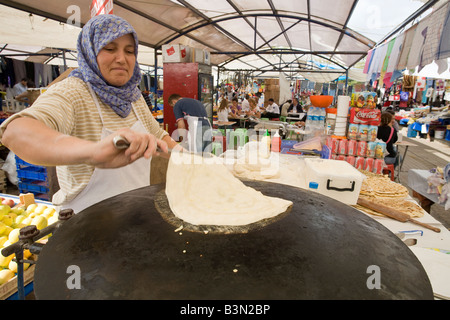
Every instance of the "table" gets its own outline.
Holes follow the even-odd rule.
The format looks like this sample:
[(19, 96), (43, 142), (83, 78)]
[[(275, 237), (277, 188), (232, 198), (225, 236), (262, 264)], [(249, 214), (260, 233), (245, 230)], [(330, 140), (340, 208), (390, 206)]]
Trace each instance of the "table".
[(438, 196), (437, 194), (432, 194), (428, 193), (428, 185), (427, 178), (433, 174), (429, 170), (411, 169), (408, 172), (408, 185), (413, 191), (413, 196), (419, 199), (420, 204), (425, 211), (430, 212), (431, 205), (435, 203), (439, 203)]
[(225, 122), (221, 121), (213, 121), (213, 125), (222, 126), (231, 126), (237, 123), (235, 122), (237, 121), (229, 121)]

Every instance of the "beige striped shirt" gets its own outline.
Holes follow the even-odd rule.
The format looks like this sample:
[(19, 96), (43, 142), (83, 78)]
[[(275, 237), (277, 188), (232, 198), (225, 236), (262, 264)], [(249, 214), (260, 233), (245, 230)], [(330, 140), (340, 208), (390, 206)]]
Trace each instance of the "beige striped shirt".
[[(102, 122), (95, 103), (85, 82), (75, 77), (70, 77), (53, 85), (35, 101), (32, 106), (8, 118), (0, 127), (0, 138), (9, 122), (13, 119), (22, 116), (31, 117), (41, 121), (51, 128), (65, 134), (92, 141), (99, 141), (102, 133)], [(168, 133), (161, 129), (158, 122), (153, 117), (143, 97), (138, 101), (133, 104), (133, 111), (125, 118), (121, 118), (107, 105), (98, 98), (103, 118), (103, 123), (107, 129), (114, 131), (126, 127), (131, 127), (138, 119), (137, 114), (147, 130), (161, 140)], [(62, 166), (57, 166), (57, 172), (60, 189), (54, 196), (52, 200), (53, 204), (58, 205), (71, 200), (86, 187), (94, 170), (93, 166), (81, 164), (80, 165)]]

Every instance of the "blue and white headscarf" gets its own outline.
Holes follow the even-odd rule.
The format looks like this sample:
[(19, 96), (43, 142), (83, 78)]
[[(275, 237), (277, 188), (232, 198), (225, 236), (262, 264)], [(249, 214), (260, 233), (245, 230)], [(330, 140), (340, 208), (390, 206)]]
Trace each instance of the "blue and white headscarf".
[(112, 41), (126, 34), (132, 34), (135, 41), (135, 54), (137, 58), (138, 46), (138, 40), (137, 35), (133, 27), (125, 20), (117, 16), (109, 14), (103, 14), (91, 18), (83, 28), (79, 35), (77, 44), (78, 56), (77, 58), (79, 67), (71, 72), (69, 76), (75, 76), (91, 84), (92, 88), (98, 95), (103, 102), (108, 105), (121, 117), (127, 117), (132, 108), (131, 103), (138, 100), (142, 95), (138, 86), (141, 80), (141, 73), (137, 59), (131, 79), (125, 85), (118, 87), (110, 85), (106, 82), (101, 73), (96, 59), (99, 52), (103, 47)]

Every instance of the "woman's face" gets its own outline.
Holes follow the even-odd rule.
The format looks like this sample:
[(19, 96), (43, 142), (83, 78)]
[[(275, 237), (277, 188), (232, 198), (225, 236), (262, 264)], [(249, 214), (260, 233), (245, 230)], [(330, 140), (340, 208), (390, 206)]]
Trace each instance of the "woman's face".
[(136, 60), (135, 53), (135, 44), (133, 36), (131, 34), (127, 34), (116, 39), (109, 43), (100, 50), (97, 56), (97, 62), (101, 73), (103, 77), (110, 85), (119, 87), (125, 85), (132, 77)]

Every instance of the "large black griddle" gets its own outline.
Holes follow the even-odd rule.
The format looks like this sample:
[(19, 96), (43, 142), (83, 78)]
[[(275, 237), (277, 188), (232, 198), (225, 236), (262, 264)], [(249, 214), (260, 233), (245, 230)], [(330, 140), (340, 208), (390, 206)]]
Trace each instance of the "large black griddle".
[[(244, 227), (222, 227), (194, 226), (184, 223), (183, 230), (177, 230), (182, 222), (174, 218), (164, 201), (164, 185), (157, 185), (134, 190), (101, 202), (83, 211), (64, 223), (47, 242), (38, 258), (34, 278), (35, 297), (41, 299), (253, 299), (434, 299), (430, 282), (420, 262), (401, 240), (379, 223), (355, 209), (330, 198), (303, 189), (267, 182), (245, 181), (244, 183), (268, 195), (291, 200), (294, 204), (290, 211), (271, 221), (265, 221)], [(380, 271), (381, 289), (369, 289), (367, 283), (373, 272), (370, 266), (377, 266)], [(73, 274), (72, 264), (80, 269), (81, 289), (69, 289)]]

